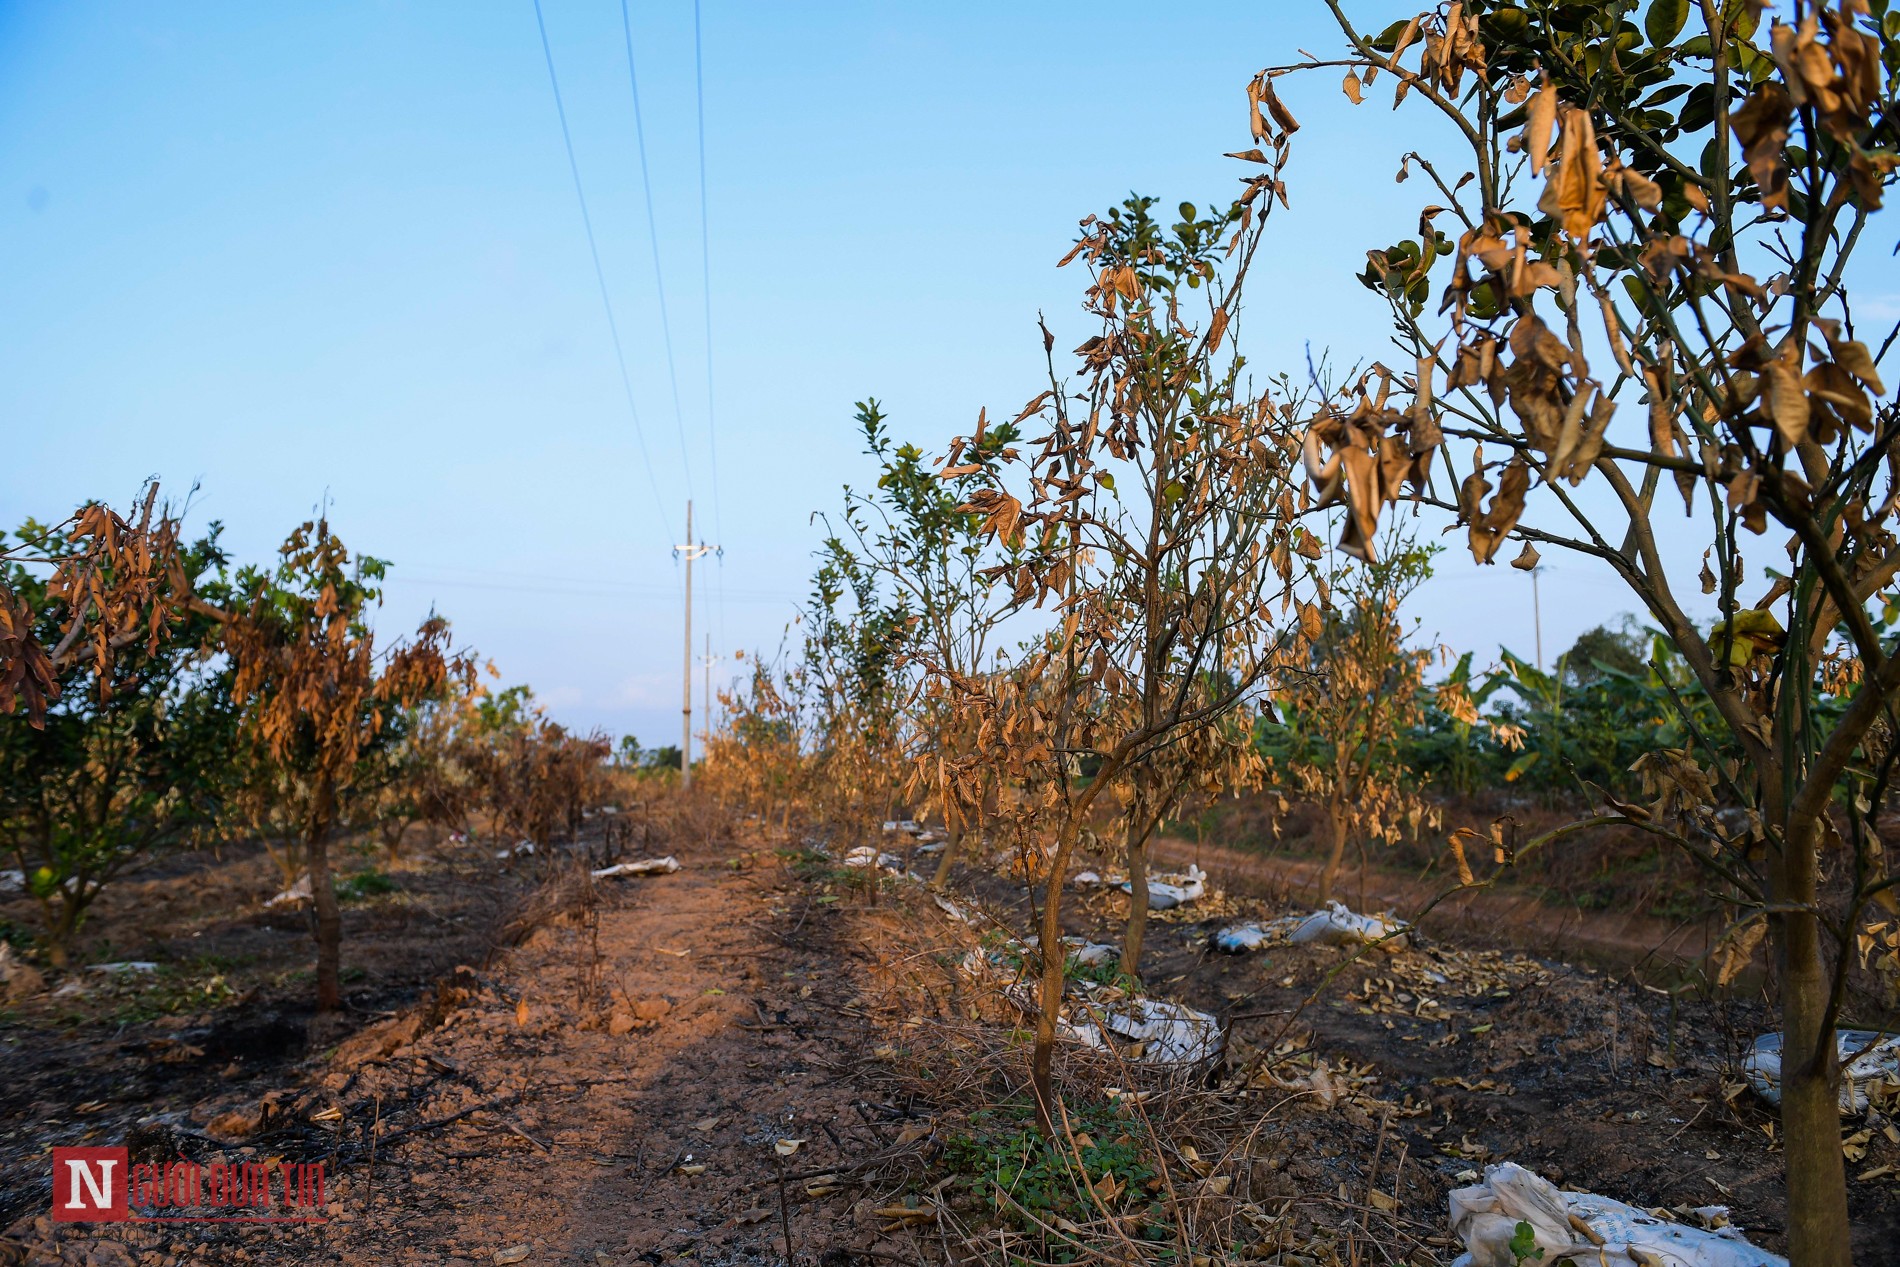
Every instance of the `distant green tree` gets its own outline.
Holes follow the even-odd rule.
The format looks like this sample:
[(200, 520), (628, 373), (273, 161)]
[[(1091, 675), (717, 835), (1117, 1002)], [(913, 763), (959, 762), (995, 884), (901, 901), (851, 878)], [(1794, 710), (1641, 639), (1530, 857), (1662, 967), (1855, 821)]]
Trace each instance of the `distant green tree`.
[(1599, 624), (1581, 635), (1560, 660), (1564, 674), (1575, 684), (1584, 685), (1597, 680), (1606, 668), (1633, 675), (1641, 673), (1645, 670), (1651, 635), (1631, 617), (1625, 614), (1617, 628)]
[[(914, 726), (894, 738), (913, 757), (921, 745), (929, 757), (914, 764), (906, 793), (941, 812), (949, 836), (931, 883), (946, 882), (969, 827), (980, 828), (984, 808), (994, 793), (994, 776), (982, 760), (975, 730), (960, 725), (965, 720), (943, 683), (970, 679), (998, 668), (992, 637), (1008, 611), (1007, 591), (993, 583), (994, 570), (1017, 562), (1018, 546), (984, 533), (981, 518), (963, 504), (981, 484), (969, 462), (962, 473), (938, 472), (917, 443), (894, 443), (878, 400), (858, 401), (855, 422), (880, 473), (871, 489), (844, 489), (843, 529), (827, 539), (819, 579), (831, 578), (837, 598), (848, 588), (856, 606), (847, 624), (859, 641), (850, 661), (871, 674), (875, 693), (888, 700), (913, 696), (908, 711)], [(1011, 421), (983, 425), (969, 455), (997, 454), (1023, 438), (1018, 423)], [(836, 632), (835, 600), (813, 614), (813, 628)], [(868, 694), (853, 702), (862, 711), (877, 713)]]
[(1437, 809), (1421, 795), (1423, 782), (1405, 762), (1405, 738), (1418, 722), (1427, 696), (1423, 674), (1434, 656), (1411, 641), (1417, 625), (1401, 616), (1403, 602), (1431, 575), (1435, 546), (1418, 546), (1396, 527), (1387, 533), (1375, 557), (1334, 575), (1320, 635), (1312, 640), (1304, 673), (1287, 675), (1276, 698), (1281, 720), (1263, 722), (1258, 729), (1260, 746), (1281, 786), (1311, 798), (1326, 814), (1329, 850), (1318, 888), (1321, 902), (1331, 900), (1349, 843), (1390, 842), (1436, 821)]

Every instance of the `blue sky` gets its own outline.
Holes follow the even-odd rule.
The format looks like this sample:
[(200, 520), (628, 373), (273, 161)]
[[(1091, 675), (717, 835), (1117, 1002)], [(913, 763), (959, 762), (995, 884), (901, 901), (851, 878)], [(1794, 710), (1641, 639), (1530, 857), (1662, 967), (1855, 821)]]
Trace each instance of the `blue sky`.
[[(673, 558), (690, 485), (704, 536), (726, 547), (700, 618), (718, 653), (775, 644), (805, 588), (818, 511), (867, 471), (851, 432), (852, 401), (878, 395), (900, 434), (932, 445), (1038, 390), (1037, 313), (1076, 324), (1082, 276), (1054, 269), (1080, 218), (1135, 190), (1202, 202), (1235, 186), (1247, 80), (1258, 67), (1339, 46), (1322, 4), (770, 5), (707, 0), (703, 13), (717, 459), (709, 442), (690, 0), (635, 4), (631, 13), (681, 408), (676, 418), (659, 316), (618, 4), (613, 0), (544, 0), (546, 21), (652, 464), (644, 469), (601, 311), (530, 3), (387, 3), (0, 5), (0, 402), (9, 459), (0, 470), (0, 521), (57, 516), (89, 496), (125, 502), (149, 474), (179, 494), (198, 481), (196, 519), (221, 518), (239, 557), (259, 560), (325, 497), (345, 541), (396, 563), (381, 626), (398, 631), (436, 604), (509, 681), (530, 681), (558, 719), (666, 743), (678, 730), (680, 595)], [(1252, 282), (1247, 332), (1258, 367), (1298, 366), (1306, 341), (1348, 359), (1385, 354), (1383, 306), (1351, 279), (1367, 249), (1413, 231), (1422, 190), (1392, 183), (1401, 153), (1434, 140), (1423, 114), (1347, 104), (1334, 79), (1315, 77), (1286, 92), (1300, 118), (1287, 214)], [(1457, 648), (1531, 650), (1528, 580), (1507, 569), (1476, 570), (1454, 549), (1417, 606), (1426, 626)], [(1555, 558), (1543, 590), (1546, 652), (1629, 604), (1613, 579)], [(1374, 29), (1405, 6), (1354, 4)]]

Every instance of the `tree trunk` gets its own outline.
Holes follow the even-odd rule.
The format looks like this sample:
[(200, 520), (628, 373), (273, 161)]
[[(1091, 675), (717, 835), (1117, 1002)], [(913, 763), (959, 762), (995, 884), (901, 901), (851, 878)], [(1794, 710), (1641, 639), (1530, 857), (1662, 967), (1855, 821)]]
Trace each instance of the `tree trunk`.
[(48, 935), (46, 951), (49, 964), (56, 969), (64, 971), (69, 965), (69, 945), (77, 920), (71, 902), (62, 898), (58, 902), (46, 903)]
[(335, 808), (335, 786), (327, 777), (320, 780), (306, 842), (307, 858), (315, 916), (317, 951), (317, 1006), (320, 1013), (335, 1012), (341, 1008), (340, 978), (340, 911), (332, 880), (327, 849)]
[(1335, 886), (1342, 863), (1347, 841), (1346, 818), (1341, 805), (1336, 796), (1327, 805), (1327, 817), (1331, 840), (1330, 853), (1320, 879), (1319, 902), (1322, 906), (1333, 899)]
[(929, 887), (940, 890), (947, 883), (962, 840), (962, 832), (950, 822), (949, 816), (946, 815), (945, 827), (946, 843), (938, 864), (931, 878)]
[(1797, 1267), (1852, 1267), (1851, 1242), (1838, 1104), (1839, 1074), (1835, 1038), (1827, 1019), (1830, 985), (1822, 951), (1820, 922), (1811, 907), (1816, 897), (1818, 824), (1810, 820), (1788, 825), (1784, 855), (1776, 867), (1776, 901), (1785, 906), (1805, 905), (1811, 909), (1785, 911), (1770, 917), (1781, 980), (1782, 1039), (1781, 1112), (1787, 1191), (1790, 1260)]
[(1130, 888), (1129, 912), (1121, 961), (1122, 971), (1139, 979), (1139, 967), (1150, 903), (1147, 848), (1148, 832), (1143, 821), (1145, 815), (1140, 812), (1141, 798), (1137, 797), (1126, 829), (1125, 846), (1125, 864)]
[(393, 823), (387, 822), (381, 825), (381, 833), (385, 850), (385, 865), (392, 868), (399, 860), (402, 841), (410, 824), (407, 820), (397, 820)]
[(1039, 928), (1039, 943), (1041, 956), (1040, 995), (1031, 1072), (1038, 1126), (1045, 1138), (1056, 1137), (1052, 1075), (1053, 1052), (1065, 981), (1066, 958), (1062, 944), (1060, 919), (1062, 879), (1090, 798), (1071, 806), (1062, 826), (1055, 853), (1051, 860)]

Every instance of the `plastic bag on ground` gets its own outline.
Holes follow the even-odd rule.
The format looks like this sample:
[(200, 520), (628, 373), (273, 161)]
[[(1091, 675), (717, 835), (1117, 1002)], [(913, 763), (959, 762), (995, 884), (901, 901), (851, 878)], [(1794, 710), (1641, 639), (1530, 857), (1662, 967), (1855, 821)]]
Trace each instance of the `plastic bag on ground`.
[(1020, 960), (1011, 963), (1011, 957), (1002, 950), (972, 947), (959, 963), (959, 969), (965, 976), (977, 981), (1014, 982), (1023, 976)]
[(941, 894), (933, 894), (933, 899), (938, 908), (951, 918), (965, 925), (974, 926), (978, 923), (978, 919), (953, 901)]
[(902, 859), (895, 855), (877, 850), (869, 845), (852, 848), (841, 860), (843, 866), (851, 868), (869, 868), (873, 867), (900, 875), (904, 869)]
[(1097, 1014), (1101, 1027), (1128, 1041), (1141, 1044), (1138, 1061), (1155, 1064), (1191, 1064), (1213, 1059), (1221, 1052), (1222, 1034), (1217, 1018), (1181, 1004), (1153, 998), (1135, 997), (1101, 1008)]
[[(1109, 1048), (1105, 1032), (1140, 1047), (1130, 1058), (1139, 1063), (1168, 1065), (1195, 1064), (1218, 1057), (1224, 1044), (1221, 1027), (1216, 1017), (1174, 1002), (1124, 993), (1121, 989), (1072, 978), (1057, 1023), (1059, 1037), (1098, 1050)], [(965, 977), (999, 989), (1003, 997), (1032, 1016), (1039, 1008), (1039, 982), (1029, 973), (1030, 952), (1024, 943), (1011, 939), (1004, 947), (971, 947), (958, 967)]]
[[(1843, 1112), (1854, 1113), (1868, 1109), (1871, 1092), (1882, 1093), (1882, 1099), (1900, 1094), (1900, 1034), (1890, 1035), (1868, 1030), (1836, 1029), (1837, 1056), (1842, 1065), (1841, 1074), (1840, 1106)], [(1755, 1092), (1771, 1104), (1779, 1104), (1782, 1057), (1782, 1034), (1772, 1033), (1758, 1037), (1742, 1068), (1746, 1081)]]
[[(1150, 910), (1161, 911), (1198, 900), (1205, 895), (1205, 874), (1196, 866), (1191, 863), (1186, 872), (1150, 874), (1147, 882)], [(1132, 892), (1131, 883), (1125, 879), (1117, 885), (1125, 892)]]
[(1291, 934), (1289, 940), (1295, 944), (1316, 943), (1343, 946), (1354, 946), (1377, 942), (1388, 952), (1396, 952), (1410, 945), (1409, 925), (1390, 914), (1359, 915), (1337, 901), (1330, 901), (1325, 908), (1305, 918)]
[[(1787, 1260), (1754, 1246), (1732, 1227), (1704, 1230), (1662, 1219), (1638, 1208), (1591, 1193), (1564, 1192), (1530, 1170), (1509, 1162), (1487, 1166), (1484, 1182), (1449, 1193), (1451, 1232), (1466, 1247), (1452, 1267), (1515, 1267), (1525, 1257), (1550, 1265), (1566, 1259), (1599, 1267), (1786, 1267)], [(1535, 1249), (1512, 1243), (1520, 1223), (1528, 1224), (1535, 1239)]]
[(293, 905), (313, 899), (312, 878), (306, 873), (298, 878), (291, 886), (265, 902), (267, 909), (285, 905)]
[(1253, 951), (1269, 943), (1269, 938), (1264, 928), (1258, 922), (1248, 922), (1217, 930), (1210, 939), (1214, 948), (1224, 953), (1237, 954)]
[[(1108, 1050), (1105, 1033), (1139, 1046), (1123, 1054), (1135, 1063), (1154, 1065), (1190, 1065), (1212, 1060), (1220, 1054), (1224, 1040), (1217, 1018), (1175, 1002), (1143, 996), (1125, 996), (1120, 990), (1077, 981), (1073, 1001), (1066, 1001), (1058, 1020), (1059, 1036), (1094, 1049)], [(1035, 1013), (1039, 996), (1034, 981), (1024, 977), (1004, 991), (1025, 1013)]]
[(1210, 939), (1213, 948), (1224, 953), (1237, 954), (1251, 952), (1267, 945), (1287, 944), (1295, 930), (1303, 924), (1307, 917), (1290, 915), (1263, 922), (1249, 921), (1217, 930)]
[(674, 856), (645, 859), (627, 863), (620, 863), (590, 872), (593, 878), (602, 878), (659, 874), (669, 874), (680, 870), (680, 865)]
[(1090, 967), (1119, 962), (1121, 953), (1120, 948), (1110, 944), (1089, 942), (1081, 938), (1064, 938), (1065, 945), (1069, 947), (1069, 958), (1083, 967)]

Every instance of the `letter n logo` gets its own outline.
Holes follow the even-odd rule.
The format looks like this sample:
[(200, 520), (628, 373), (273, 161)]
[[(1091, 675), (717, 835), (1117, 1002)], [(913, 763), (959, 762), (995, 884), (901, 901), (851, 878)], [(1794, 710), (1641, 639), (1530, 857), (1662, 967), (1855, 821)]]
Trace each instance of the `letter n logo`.
[(60, 1222), (122, 1221), (128, 1218), (127, 1198), (129, 1157), (127, 1148), (96, 1148), (54, 1147), (53, 1152), (53, 1219)]

